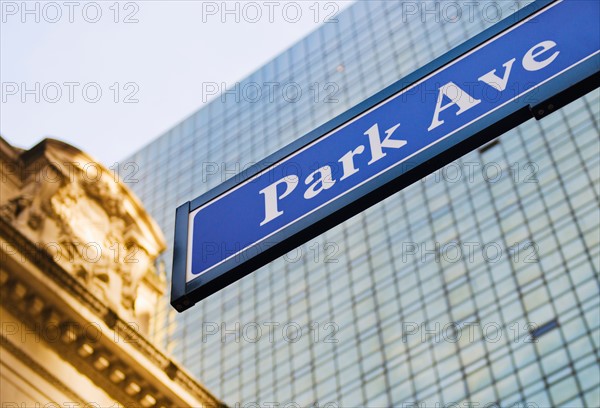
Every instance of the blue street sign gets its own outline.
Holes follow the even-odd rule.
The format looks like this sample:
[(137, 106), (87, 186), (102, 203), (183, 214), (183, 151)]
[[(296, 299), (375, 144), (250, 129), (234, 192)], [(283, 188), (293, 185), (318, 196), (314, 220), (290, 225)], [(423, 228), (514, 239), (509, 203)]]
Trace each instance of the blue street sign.
[(406, 78), (401, 80), (259, 163), (243, 174), (177, 209), (171, 305), (180, 311), (317, 235), (532, 117), (540, 118), (598, 86), (598, 74), (600, 70), (600, 1), (563, 0), (559, 1), (539, 1), (518, 12), (518, 18), (508, 18)]

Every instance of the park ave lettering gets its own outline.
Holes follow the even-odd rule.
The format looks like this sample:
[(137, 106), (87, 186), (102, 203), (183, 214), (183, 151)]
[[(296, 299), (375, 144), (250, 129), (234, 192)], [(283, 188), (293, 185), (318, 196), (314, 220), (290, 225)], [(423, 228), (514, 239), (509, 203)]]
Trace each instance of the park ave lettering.
[[(323, 191), (332, 188), (339, 181), (344, 180), (356, 174), (361, 170), (355, 166), (354, 157), (358, 155), (369, 154), (368, 166), (386, 157), (386, 149), (400, 149), (407, 145), (407, 141), (397, 137), (397, 132), (400, 127), (400, 122), (384, 131), (383, 139), (379, 126), (375, 123), (365, 131), (364, 135), (368, 138), (368, 149), (362, 144), (344, 154), (337, 161), (342, 165), (342, 174), (338, 181), (333, 178), (331, 166), (326, 165), (309, 174), (303, 181), (306, 187), (303, 194), (304, 199), (309, 200), (315, 197)], [(439, 87), (437, 101), (433, 111), (431, 123), (427, 130), (429, 132), (445, 124), (442, 117), (446, 110), (456, 105), (457, 109), (454, 115), (459, 116), (479, 104), (481, 100), (474, 98), (453, 82), (449, 82)], [(265, 216), (260, 226), (265, 225), (284, 214), (285, 199), (299, 199), (298, 194), (294, 194), (300, 183), (300, 178), (296, 175), (289, 175), (280, 179), (259, 191), (264, 199)], [(560, 52), (552, 50), (558, 45), (553, 41), (547, 40), (539, 43), (530, 48), (522, 57), (520, 62), (524, 69), (531, 72), (540, 70), (548, 66), (556, 59)], [(478, 81), (501, 92), (507, 88), (512, 69), (517, 58), (512, 58), (502, 64), (501, 68), (492, 70), (479, 77)]]

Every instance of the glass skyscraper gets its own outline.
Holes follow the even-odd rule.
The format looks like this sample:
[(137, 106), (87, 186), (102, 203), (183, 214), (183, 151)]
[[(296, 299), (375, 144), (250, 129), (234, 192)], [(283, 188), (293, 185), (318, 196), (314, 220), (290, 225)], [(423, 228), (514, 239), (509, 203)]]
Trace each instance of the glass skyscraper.
[[(531, 120), (202, 301), (181, 315), (176, 313), (165, 298), (153, 335), (193, 374), (227, 404), (349, 407), (368, 406), (481, 406), (600, 406), (600, 325), (598, 273), (600, 266), (600, 218), (598, 208), (600, 188), (600, 93), (596, 90), (539, 121)], [(497, 22), (520, 10), (528, 2), (425, 2), (359, 1), (239, 83), (230, 85), (223, 94), (121, 163), (121, 175), (135, 174), (127, 180), (171, 241), (174, 233), (175, 208), (205, 192)], [(172, 259), (171, 247), (162, 255), (169, 276)]]

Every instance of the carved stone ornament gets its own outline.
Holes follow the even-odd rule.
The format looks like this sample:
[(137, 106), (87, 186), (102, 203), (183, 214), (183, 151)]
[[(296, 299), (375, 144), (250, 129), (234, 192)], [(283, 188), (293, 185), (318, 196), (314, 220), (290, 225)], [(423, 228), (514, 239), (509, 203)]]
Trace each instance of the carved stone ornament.
[(146, 274), (156, 274), (153, 261), (166, 246), (161, 231), (145, 211), (139, 201), (127, 187), (102, 165), (74, 147), (52, 139), (46, 139), (35, 147), (19, 156), (17, 165), (18, 187), (12, 189), (4, 185), (0, 202), (0, 216), (41, 247), (62, 267), (81, 281), (90, 291), (120, 314), (134, 315), (138, 285)]

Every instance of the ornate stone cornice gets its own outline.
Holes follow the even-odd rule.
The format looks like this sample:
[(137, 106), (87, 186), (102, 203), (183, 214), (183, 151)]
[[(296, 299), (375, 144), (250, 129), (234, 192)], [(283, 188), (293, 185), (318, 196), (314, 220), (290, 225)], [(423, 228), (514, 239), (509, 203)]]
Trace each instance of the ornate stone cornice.
[[(27, 151), (14, 148), (0, 138), (0, 156), (2, 178), (0, 204), (0, 215), (31, 241), (38, 243), (59, 254), (55, 260), (64, 269), (81, 281), (91, 293), (121, 316), (127, 318), (139, 318), (140, 322), (152, 315), (151, 310), (165, 290), (165, 283), (162, 276), (157, 275), (154, 262), (159, 253), (164, 250), (166, 245), (162, 232), (156, 223), (144, 209), (140, 201), (118, 176), (77, 148), (53, 139), (46, 139)], [(141, 286), (145, 297), (138, 298)]]
[[(158, 349), (103, 302), (93, 295), (78, 279), (56, 263), (48, 253), (37, 246), (5, 219), (0, 218), (0, 230), (1, 244), (0, 294), (2, 306), (43, 338), (47, 344), (116, 400), (127, 406), (160, 407), (200, 406), (205, 407), (224, 407), (221, 403), (176, 363)], [(90, 336), (90, 324), (97, 328), (95, 336)]]

